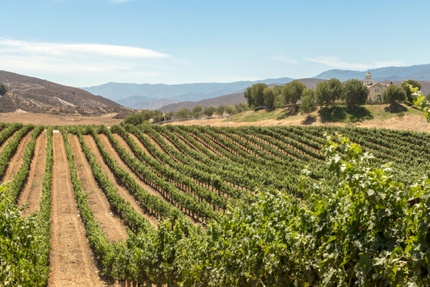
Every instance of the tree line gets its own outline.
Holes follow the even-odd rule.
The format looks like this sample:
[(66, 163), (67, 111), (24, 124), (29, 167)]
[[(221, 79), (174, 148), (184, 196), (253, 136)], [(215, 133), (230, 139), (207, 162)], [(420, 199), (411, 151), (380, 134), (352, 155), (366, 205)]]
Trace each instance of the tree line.
[[(292, 106), (296, 112), (309, 113), (316, 110), (317, 106), (333, 107), (338, 104), (344, 104), (348, 110), (352, 110), (366, 103), (369, 95), (369, 89), (360, 80), (352, 79), (342, 82), (339, 79), (333, 78), (327, 81), (322, 81), (317, 84), (315, 89), (307, 88), (300, 80), (295, 80), (282, 86), (276, 86), (270, 87), (263, 83), (257, 83), (246, 89), (244, 93), (248, 106), (257, 110), (263, 108), (268, 110), (287, 106)], [(411, 86), (420, 90), (421, 86), (419, 82), (414, 80), (407, 80), (402, 83), (401, 88), (391, 83), (383, 93), (383, 102), (393, 105), (398, 102), (406, 102), (411, 104), (413, 101), (412, 93), (409, 87)]]
[(154, 123), (172, 120), (177, 119), (198, 119), (204, 117), (210, 118), (215, 116), (220, 117), (233, 115), (244, 111), (248, 109), (247, 105), (243, 103), (241, 103), (234, 105), (220, 105), (217, 107), (211, 106), (205, 107), (198, 105), (190, 109), (186, 108), (182, 108), (176, 112), (164, 112), (157, 110), (142, 110), (138, 113), (130, 114), (125, 118), (124, 122), (129, 124), (138, 125), (145, 122), (151, 121)]

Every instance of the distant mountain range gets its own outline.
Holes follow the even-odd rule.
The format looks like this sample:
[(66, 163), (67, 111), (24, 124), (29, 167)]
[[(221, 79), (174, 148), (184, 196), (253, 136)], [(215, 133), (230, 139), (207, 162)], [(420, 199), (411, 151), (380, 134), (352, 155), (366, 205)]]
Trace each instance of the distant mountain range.
[[(374, 69), (370, 69), (371, 74), (374, 81), (403, 81), (409, 79), (413, 79), (419, 81), (430, 81), (430, 64), (423, 65), (417, 65), (406, 67), (387, 67)], [(334, 69), (323, 72), (313, 78), (323, 79), (327, 80), (331, 78), (336, 78), (343, 81), (353, 78), (363, 80), (368, 70), (364, 71), (342, 70)]]
[(258, 81), (244, 81), (228, 83), (211, 83), (179, 84), (172, 85), (162, 84), (140, 84), (118, 83), (109, 83), (98, 86), (84, 88), (84, 90), (96, 95), (101, 95), (125, 106), (137, 109), (158, 109), (165, 105), (185, 101), (196, 101), (234, 93), (242, 92), (248, 87), (256, 83), (262, 82), (268, 84), (284, 84), (289, 82), (294, 79), (288, 78), (279, 78), (277, 79), (269, 79)]
[[(212, 98), (216, 98), (213, 102), (221, 102), (227, 98), (218, 99), (218, 97), (228, 95), (234, 95), (236, 103), (238, 98), (237, 94), (243, 93), (246, 88), (256, 83), (265, 83), (269, 85), (282, 85), (293, 80), (292, 78), (286, 78), (269, 79), (257, 81), (246, 81), (227, 83), (205, 83), (169, 85), (165, 84), (139, 84), (117, 83), (109, 83), (98, 86), (83, 88), (88, 92), (105, 97), (125, 106), (136, 109), (159, 109), (166, 110), (166, 105), (169, 110), (177, 110), (179, 106), (191, 106), (196, 105), (200, 101)], [(374, 81), (403, 81), (408, 79), (412, 79), (422, 81), (430, 81), (430, 64), (405, 67), (389, 67), (374, 69), (370, 69)], [(336, 78), (342, 81), (355, 78), (363, 81), (366, 71), (359, 71), (332, 69), (324, 72), (310, 79), (301, 79), (301, 81), (305, 81), (307, 86), (314, 87), (319, 80), (326, 80), (332, 78)], [(205, 105), (215, 105), (205, 100)]]

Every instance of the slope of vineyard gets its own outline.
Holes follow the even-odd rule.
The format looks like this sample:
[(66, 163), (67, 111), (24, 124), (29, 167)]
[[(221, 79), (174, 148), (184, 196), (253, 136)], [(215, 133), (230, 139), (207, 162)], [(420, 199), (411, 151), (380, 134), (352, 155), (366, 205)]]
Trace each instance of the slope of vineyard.
[[(19, 206), (27, 204), (37, 222), (35, 231), (46, 246), (34, 251), (45, 255), (50, 246), (50, 260), (34, 262), (36, 268), (50, 268), (49, 281), (42, 275), (35, 284), (39, 286), (94, 286), (104, 281), (121, 284), (127, 282), (174, 286), (255, 286), (322, 285), (384, 285), (414, 283), (423, 287), (429, 282), (430, 270), (425, 264), (430, 258), (430, 233), (428, 179), (422, 178), (429, 170), (430, 141), (427, 133), (373, 129), (322, 127), (240, 127), (236, 128), (199, 126), (114, 126), (109, 129), (103, 126), (79, 126), (59, 127), (60, 132), (40, 126), (0, 124), (0, 170), (9, 198)], [(13, 262), (0, 259), (0, 279), (6, 278), (7, 263), (13, 266)], [(326, 136), (341, 133), (345, 138), (335, 136), (327, 143)], [(360, 145), (351, 144), (345, 137)]]

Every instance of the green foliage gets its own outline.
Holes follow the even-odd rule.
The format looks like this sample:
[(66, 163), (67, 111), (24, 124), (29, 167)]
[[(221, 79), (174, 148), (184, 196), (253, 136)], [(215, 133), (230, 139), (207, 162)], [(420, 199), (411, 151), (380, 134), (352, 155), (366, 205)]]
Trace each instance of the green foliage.
[(225, 109), (226, 107), (223, 105), (221, 105), (217, 107), (217, 109), (216, 114), (221, 117), (225, 116), (224, 115)]
[(307, 90), (306, 90), (301, 100), (300, 105), (300, 109), (299, 107), (300, 112), (308, 114), (316, 110), (316, 99), (314, 90), (309, 89)]
[(423, 111), (426, 119), (427, 119), (428, 122), (430, 122), (430, 101), (426, 99), (426, 97), (422, 94), (423, 93), (417, 89), (419, 88), (415, 88), (411, 86), (409, 87), (412, 93), (413, 101), (414, 105)]
[(335, 102), (342, 99), (344, 95), (343, 92), (343, 86), (341, 82), (337, 79), (333, 78), (327, 81), (322, 81), (317, 84), (316, 89), (316, 95), (317, 103), (322, 106), (323, 105), (327, 106), (331, 105), (334, 106)]
[(264, 105), (265, 107), (266, 105), (266, 109), (273, 109), (274, 105), (275, 96), (273, 91), (271, 88), (267, 87), (263, 89)]
[(418, 81), (410, 79), (403, 82), (402, 82), (401, 86), (404, 91), (406, 95), (406, 100), (410, 102), (411, 103), (413, 103), (414, 98), (413, 97), (413, 91), (411, 91), (411, 87), (416, 89), (419, 90), (421, 89), (421, 85)]
[(192, 117), (192, 113), (189, 109), (185, 108), (181, 108), (177, 113), (176, 111), (176, 117), (184, 119), (186, 118), (190, 118)]
[(393, 85), (389, 85), (383, 94), (383, 98), (384, 102), (389, 103), (392, 105), (393, 105), (397, 102), (404, 101), (406, 97), (406, 94), (403, 88), (397, 86), (392, 84)]
[(41, 263), (39, 242), (37, 236), (37, 230), (34, 216), (23, 218), (8, 194), (8, 187), (4, 184), (0, 186), (0, 278), (1, 286), (45, 286), (47, 279), (47, 266)]
[(194, 107), (193, 107), (191, 111), (193, 119), (194, 118), (198, 118), (202, 115), (203, 107), (199, 105), (198, 105)]
[(264, 89), (268, 87), (266, 84), (262, 83), (256, 83), (258, 84), (253, 84), (252, 86), (247, 88), (244, 93), (244, 96), (247, 100), (249, 108), (250, 107), (252, 107), (263, 106), (265, 101), (264, 96)]
[(138, 113), (128, 115), (125, 119), (124, 122), (128, 124), (137, 125), (139, 125), (143, 123), (148, 122), (151, 120), (154, 122), (158, 122), (163, 120), (164, 116), (162, 112), (157, 110), (143, 110)]
[[(62, 133), (70, 170), (71, 179), (80, 216), (84, 222), (89, 242), (102, 273), (107, 279), (126, 280), (146, 285), (191, 286), (430, 286), (430, 216), (430, 178), (422, 176), (428, 168), (427, 156), (430, 151), (427, 134), (371, 129), (342, 129), (363, 147), (343, 135), (321, 136), (325, 132), (332, 134), (339, 129), (328, 127), (257, 127), (223, 128), (200, 126), (143, 126), (121, 125), (110, 128), (85, 126), (63, 128)], [(11, 198), (16, 198), (15, 192), (0, 187), (0, 277), (3, 285), (46, 286), (49, 243), (50, 182), (52, 178), (52, 127), (48, 131), (47, 161), (44, 178), (41, 211), (37, 218), (22, 219)], [(68, 141), (69, 133), (76, 134), (95, 178), (108, 199), (112, 211), (118, 215), (130, 229), (128, 241), (109, 244), (102, 229), (95, 219), (79, 178), (73, 152)], [(82, 134), (90, 134), (107, 165), (115, 176), (117, 183), (126, 187), (143, 209), (160, 220), (157, 229), (152, 228), (148, 221), (137, 213), (117, 192), (116, 188), (97, 163), (92, 150), (86, 144)], [(99, 137), (105, 135), (121, 159), (133, 171), (134, 176), (123, 170), (107, 151)], [(147, 193), (134, 179), (135, 175), (160, 193), (165, 200)], [(26, 157), (31, 157), (34, 142), (42, 127), (34, 127), (32, 139), (26, 150)], [(11, 135), (11, 125), (0, 125), (0, 142)], [(32, 129), (19, 126), (9, 143)], [(201, 219), (206, 228), (193, 225), (186, 216)], [(118, 141), (118, 136), (125, 140), (130, 149), (125, 149)], [(23, 169), (28, 168), (28, 159), (24, 159)], [(302, 101), (313, 93), (307, 90)]]
[(229, 115), (232, 115), (236, 113), (237, 112), (235, 106), (231, 105), (227, 105), (225, 108), (225, 112)]
[(296, 105), (298, 100), (300, 100), (303, 94), (306, 89), (306, 86), (298, 80), (295, 80), (283, 86), (283, 93), (285, 100), (286, 103), (289, 103), (293, 105)]
[(347, 108), (347, 109), (351, 110), (362, 105), (364, 105), (367, 99), (369, 91), (367, 87), (363, 85), (364, 84), (360, 81), (356, 79), (352, 79), (344, 82), (345, 103)]
[(205, 107), (203, 113), (204, 114), (208, 117), (212, 117), (215, 113), (216, 112), (216, 108), (214, 107)]

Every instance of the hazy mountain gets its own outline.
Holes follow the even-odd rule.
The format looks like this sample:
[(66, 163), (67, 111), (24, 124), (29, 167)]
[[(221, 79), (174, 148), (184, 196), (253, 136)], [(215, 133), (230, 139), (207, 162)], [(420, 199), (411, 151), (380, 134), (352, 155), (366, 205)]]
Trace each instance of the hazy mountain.
[[(370, 69), (371, 74), (374, 81), (403, 81), (408, 79), (412, 79), (420, 81), (430, 81), (430, 64), (423, 65), (417, 65), (405, 67), (387, 67), (374, 69)], [(356, 79), (363, 80), (368, 70), (360, 71), (344, 70), (334, 69), (321, 73), (313, 78), (324, 79), (336, 78), (342, 81), (354, 78)]]
[(202, 100), (193, 102), (194, 101), (185, 101), (177, 103), (166, 105), (158, 109), (164, 112), (176, 112), (183, 108), (191, 109), (194, 107), (199, 105), (203, 107), (211, 107), (209, 106), (217, 107), (221, 105), (235, 105), (241, 103), (246, 103), (243, 92), (241, 93), (237, 93), (221, 96), (216, 97)]
[[(167, 105), (158, 109), (165, 112), (171, 111), (175, 112), (183, 108), (191, 109), (192, 108), (199, 105), (203, 107), (207, 107), (212, 106), (217, 107), (221, 105), (235, 105), (241, 103), (246, 103), (246, 99), (244, 97), (244, 92), (235, 93), (202, 100), (198, 101), (185, 101)], [(302, 82), (306, 87), (314, 89), (319, 81), (324, 81), (320, 79), (310, 78), (306, 78), (304, 79), (299, 79), (298, 81)], [(269, 86), (273, 86), (276, 84), (269, 84)]]
[(242, 92), (248, 87), (256, 83), (263, 82), (267, 84), (284, 84), (291, 81), (291, 78), (280, 78), (276, 79), (269, 79), (258, 81), (244, 81), (228, 83), (204, 83), (168, 85), (164, 84), (139, 84), (117, 83), (109, 83), (98, 86), (83, 88), (87, 91), (110, 99), (129, 107), (145, 109), (157, 104), (156, 102), (161, 100), (166, 101), (166, 100), (174, 102), (185, 101), (196, 101), (234, 93)]
[(81, 89), (65, 86), (41, 79), (21, 75), (5, 71), (0, 71), (0, 83), (4, 84), (7, 90), (6, 94), (0, 97), (0, 112), (14, 112), (19, 109), (24, 111), (38, 113), (76, 113), (84, 115), (99, 115), (109, 113), (125, 114), (130, 113), (130, 109), (124, 107), (115, 102), (100, 96), (95, 96), (88, 92)]

